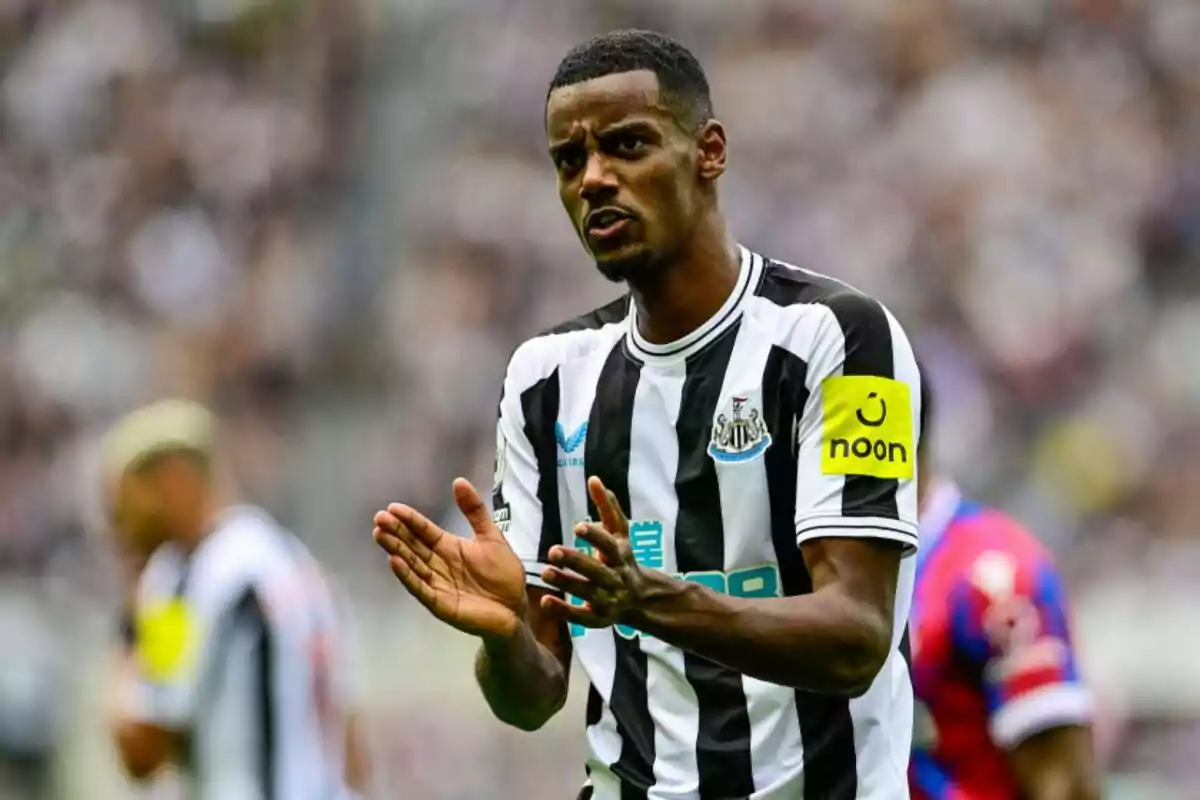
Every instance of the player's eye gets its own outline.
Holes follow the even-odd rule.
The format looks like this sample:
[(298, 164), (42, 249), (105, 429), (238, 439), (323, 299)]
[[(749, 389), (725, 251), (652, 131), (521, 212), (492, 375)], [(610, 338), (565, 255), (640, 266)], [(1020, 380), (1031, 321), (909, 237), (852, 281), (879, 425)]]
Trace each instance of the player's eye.
[(575, 148), (567, 148), (556, 152), (555, 159), (556, 166), (560, 172), (569, 173), (577, 171), (582, 167), (584, 156), (582, 152)]
[(628, 156), (638, 154), (645, 143), (642, 137), (635, 134), (621, 134), (615, 140), (613, 144), (614, 150), (619, 154)]

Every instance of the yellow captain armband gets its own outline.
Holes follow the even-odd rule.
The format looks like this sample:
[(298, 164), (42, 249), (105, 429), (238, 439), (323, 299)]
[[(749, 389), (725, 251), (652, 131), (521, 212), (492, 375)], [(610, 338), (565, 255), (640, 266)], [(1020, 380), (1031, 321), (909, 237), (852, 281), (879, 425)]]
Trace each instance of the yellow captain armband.
[(197, 638), (196, 622), (192, 613), (182, 600), (172, 599), (155, 603), (138, 612), (137, 619), (137, 657), (143, 671), (147, 678), (154, 682), (167, 683), (178, 681), (188, 674), (194, 663)]
[(910, 479), (914, 477), (916, 453), (910, 386), (905, 382), (874, 376), (839, 376), (825, 379), (822, 383), (822, 444), (821, 471), (829, 475), (858, 475), (889, 479)]

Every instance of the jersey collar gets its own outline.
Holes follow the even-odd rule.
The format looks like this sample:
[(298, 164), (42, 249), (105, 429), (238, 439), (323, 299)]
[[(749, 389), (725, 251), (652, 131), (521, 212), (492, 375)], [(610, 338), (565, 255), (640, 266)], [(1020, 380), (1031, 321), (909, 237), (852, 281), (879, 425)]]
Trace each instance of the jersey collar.
[(627, 320), (628, 327), (626, 339), (629, 352), (636, 358), (646, 363), (670, 363), (680, 361), (700, 351), (736, 323), (749, 299), (753, 297), (760, 281), (763, 269), (762, 257), (739, 245), (740, 269), (737, 281), (732, 292), (720, 309), (706, 322), (683, 338), (664, 344), (653, 344), (643, 338), (638, 328), (636, 304), (631, 300)]

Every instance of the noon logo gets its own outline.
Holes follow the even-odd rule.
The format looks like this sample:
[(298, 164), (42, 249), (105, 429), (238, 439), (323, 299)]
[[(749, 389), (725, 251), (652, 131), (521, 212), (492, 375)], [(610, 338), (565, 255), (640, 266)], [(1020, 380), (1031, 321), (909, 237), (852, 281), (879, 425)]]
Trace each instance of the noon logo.
[(569, 435), (561, 422), (556, 422), (555, 429), (555, 437), (560, 453), (555, 464), (560, 468), (569, 467), (582, 467), (584, 463), (583, 453), (578, 453), (586, 438), (589, 423), (585, 421)]
[(822, 426), (822, 472), (826, 474), (864, 475), (888, 479), (910, 479), (914, 476), (915, 442), (913, 432), (911, 394), (908, 384), (900, 381), (872, 376), (841, 376), (826, 379), (822, 384), (823, 409)]

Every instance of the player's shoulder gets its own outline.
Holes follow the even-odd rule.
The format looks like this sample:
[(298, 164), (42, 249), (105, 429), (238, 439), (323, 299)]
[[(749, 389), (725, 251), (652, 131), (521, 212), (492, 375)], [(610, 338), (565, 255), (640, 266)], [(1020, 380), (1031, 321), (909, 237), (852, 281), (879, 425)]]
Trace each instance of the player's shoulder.
[(274, 568), (294, 562), (297, 550), (303, 548), (302, 544), (264, 509), (250, 505), (237, 505), (224, 509), (214, 530), (195, 553), (191, 567), (194, 580), (231, 587), (255, 582)]
[(1001, 596), (1007, 593), (1032, 591), (1046, 576), (1058, 574), (1052, 553), (1028, 528), (1009, 515), (997, 509), (967, 501), (965, 509), (946, 532), (955, 551), (954, 560), (960, 580), (965, 586), (989, 596)]
[(828, 275), (760, 255), (764, 265), (753, 308), (760, 317), (768, 317), (784, 330), (794, 332), (799, 327), (808, 328), (815, 344), (827, 335), (847, 339), (863, 335), (885, 334), (889, 339), (904, 335), (899, 324), (883, 302), (859, 288)]
[(760, 255), (764, 266), (757, 295), (777, 306), (786, 307), (821, 306), (839, 311), (854, 316), (878, 312), (883, 309), (883, 304), (862, 289), (828, 275), (779, 260)]
[(630, 301), (629, 295), (623, 295), (607, 304), (547, 329), (523, 341), (515, 350), (509, 360), (507, 372), (508, 381), (522, 388), (548, 376), (556, 368), (568, 360), (586, 355), (601, 347), (611, 347), (623, 333)]
[(970, 535), (962, 537), (970, 552), (1002, 551), (1024, 560), (1053, 560), (1052, 553), (1030, 529), (1009, 514), (994, 507), (968, 500), (964, 504), (964, 510), (955, 524), (970, 528)]

